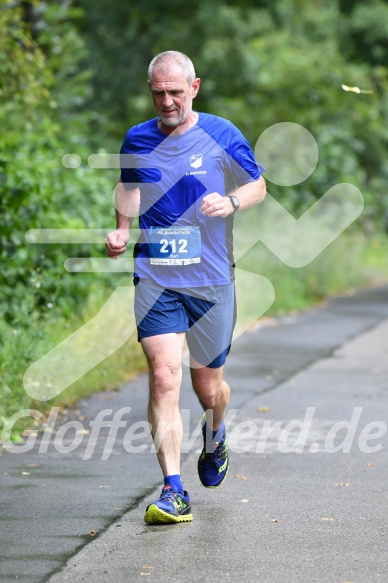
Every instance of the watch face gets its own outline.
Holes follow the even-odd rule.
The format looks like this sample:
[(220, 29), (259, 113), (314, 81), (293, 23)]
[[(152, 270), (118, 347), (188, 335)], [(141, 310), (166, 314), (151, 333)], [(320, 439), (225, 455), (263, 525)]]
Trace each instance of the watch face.
[(233, 196), (230, 196), (231, 201), (234, 208), (234, 210), (236, 210), (240, 207), (240, 203), (237, 197), (232, 195)]

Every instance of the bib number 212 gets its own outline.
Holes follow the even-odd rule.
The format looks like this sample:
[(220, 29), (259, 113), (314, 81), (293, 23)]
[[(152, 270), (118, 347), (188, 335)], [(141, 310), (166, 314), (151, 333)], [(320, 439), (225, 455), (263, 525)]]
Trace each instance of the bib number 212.
[(172, 226), (170, 227), (150, 227), (149, 234), (150, 261), (151, 265), (167, 265), (182, 266), (201, 262), (201, 236), (199, 227), (195, 226)]
[[(169, 241), (166, 239), (160, 239), (160, 245), (161, 243), (160, 253), (169, 253), (167, 254), (174, 253), (172, 254), (179, 253), (188, 253), (187, 246), (187, 239), (179, 239), (178, 242), (174, 238)], [(176, 249), (178, 245), (178, 250)]]

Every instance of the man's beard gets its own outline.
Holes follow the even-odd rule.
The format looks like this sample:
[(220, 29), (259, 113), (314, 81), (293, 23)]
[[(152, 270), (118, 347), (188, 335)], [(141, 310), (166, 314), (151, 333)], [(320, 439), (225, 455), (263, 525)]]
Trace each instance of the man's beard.
[(165, 118), (162, 113), (159, 116), (160, 121), (166, 126), (170, 127), (174, 127), (179, 125), (186, 120), (190, 113), (190, 110), (189, 112), (185, 112), (179, 115), (178, 115), (174, 118)]

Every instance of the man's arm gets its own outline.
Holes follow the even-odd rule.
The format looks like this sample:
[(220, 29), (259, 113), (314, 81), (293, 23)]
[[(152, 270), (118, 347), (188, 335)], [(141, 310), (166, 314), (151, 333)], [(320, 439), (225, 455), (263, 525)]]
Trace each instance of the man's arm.
[(139, 214), (140, 198), (140, 189), (138, 188), (129, 191), (125, 190), (123, 183), (120, 181), (117, 185), (115, 191), (115, 203), (116, 225), (116, 230), (108, 234), (105, 240), (108, 258), (116, 259), (125, 252), (127, 244), (130, 238), (130, 228), (135, 217)]
[[(249, 182), (238, 188), (230, 194), (236, 195), (239, 200), (240, 204), (238, 212), (248, 209), (262, 202), (266, 194), (266, 187), (264, 179), (261, 175), (258, 180)], [(207, 195), (203, 198), (200, 210), (204, 215), (215, 217), (221, 217), (225, 218), (229, 215), (233, 214), (234, 208), (230, 199), (226, 196), (222, 196), (218, 193), (215, 192)]]

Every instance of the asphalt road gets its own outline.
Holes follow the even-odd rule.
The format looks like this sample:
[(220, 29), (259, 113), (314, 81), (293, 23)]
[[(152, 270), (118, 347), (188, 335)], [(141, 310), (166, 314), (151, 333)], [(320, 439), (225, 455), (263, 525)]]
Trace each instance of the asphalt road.
[[(201, 414), (185, 373), (181, 403), (187, 419), (182, 476), (192, 499), (194, 523), (159, 527), (143, 524), (144, 505), (158, 496), (161, 477), (149, 437), (134, 439), (132, 447), (144, 446), (144, 452), (126, 452), (122, 438), (129, 427), (138, 422), (139, 432), (145, 419), (148, 380), (143, 376), (116, 391), (96, 394), (82, 404), (79, 412), (59, 421), (44, 453), (39, 453), (40, 441), (27, 453), (4, 453), (0, 459), (0, 578), (1, 582), (22, 581), (26, 583), (96, 581), (105, 583), (143, 580), (172, 581), (223, 581), (228, 578), (249, 582), (388, 582), (387, 539), (387, 437), (383, 426), (387, 421), (388, 286), (384, 286), (337, 298), (318, 308), (293, 316), (277, 319), (252, 332), (244, 334), (234, 345), (227, 366), (226, 376), (232, 387), (231, 409), (238, 410), (230, 426), (231, 470), (223, 487), (209, 491), (200, 486), (195, 468), (200, 442), (189, 443)], [(102, 428), (94, 441), (91, 423), (102, 410), (109, 421), (118, 411), (124, 421), (111, 448), (107, 448), (110, 428)], [(73, 451), (58, 453), (58, 445), (70, 449), (76, 433), (60, 429), (68, 422), (75, 421), (79, 444)], [(381, 444), (379, 451), (366, 453), (366, 448)]]

